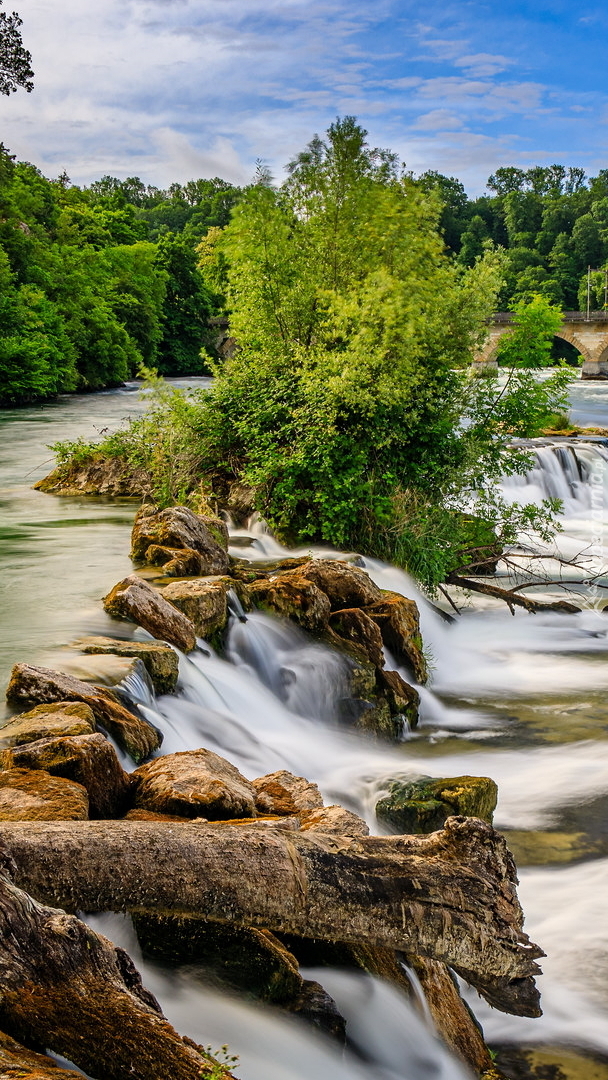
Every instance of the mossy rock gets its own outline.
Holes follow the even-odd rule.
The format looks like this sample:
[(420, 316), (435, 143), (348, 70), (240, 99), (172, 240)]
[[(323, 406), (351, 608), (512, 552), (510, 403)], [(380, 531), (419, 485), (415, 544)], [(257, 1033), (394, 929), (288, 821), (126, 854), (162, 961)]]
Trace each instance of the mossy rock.
[(376, 804), (376, 813), (381, 822), (395, 831), (404, 834), (432, 832), (443, 827), (446, 819), (453, 815), (476, 817), (491, 823), (497, 800), (498, 789), (494, 781), (486, 777), (459, 776), (461, 777), (438, 779), (423, 777), (411, 782), (395, 780), (388, 783), (389, 794)]

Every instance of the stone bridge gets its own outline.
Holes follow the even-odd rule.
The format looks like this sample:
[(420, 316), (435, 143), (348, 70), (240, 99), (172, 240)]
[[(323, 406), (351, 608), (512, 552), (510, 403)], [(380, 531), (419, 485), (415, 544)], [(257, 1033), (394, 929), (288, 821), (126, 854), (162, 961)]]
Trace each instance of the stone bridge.
[[(562, 325), (555, 335), (568, 342), (576, 348), (583, 358), (581, 373), (581, 379), (608, 379), (608, 311), (590, 312), (589, 316), (580, 312), (565, 312)], [(501, 337), (511, 331), (515, 316), (509, 313), (499, 312), (494, 315), (489, 325), (487, 341), (475, 358), (475, 363), (486, 369), (497, 369), (496, 351)]]

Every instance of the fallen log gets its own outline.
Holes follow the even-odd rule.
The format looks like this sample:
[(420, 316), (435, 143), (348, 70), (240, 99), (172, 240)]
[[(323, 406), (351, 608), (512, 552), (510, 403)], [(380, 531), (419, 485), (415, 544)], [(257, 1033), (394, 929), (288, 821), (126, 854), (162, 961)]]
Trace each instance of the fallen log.
[(511, 589), (505, 589), (469, 578), (460, 576), (456, 573), (450, 573), (446, 579), (447, 583), (469, 591), (474, 591), (504, 601), (514, 615), (513, 607), (518, 606), (533, 614), (544, 611), (553, 611), (565, 613), (580, 613), (581, 607), (564, 600), (550, 602), (536, 601), (522, 595)]
[(41, 901), (76, 911), (124, 911), (169, 913), (323, 939), (385, 946), (447, 963), (497, 1008), (519, 1015), (540, 1016), (539, 997), (533, 978), (540, 970), (534, 960), (544, 953), (522, 932), (523, 916), (515, 890), (515, 865), (503, 839), (490, 825), (477, 819), (451, 817), (442, 830), (429, 835), (388, 837), (349, 837), (262, 827), (254, 829), (219, 823), (179, 824), (143, 821), (39, 822), (0, 824), (0, 843), (16, 862), (16, 883)]
[[(229, 1076), (189, 1040), (181, 1038), (164, 1017), (155, 999), (146, 991), (128, 955), (75, 917), (39, 904), (14, 885), (6, 873), (0, 873), (0, 1025), (26, 1046), (47, 1047), (68, 1058), (91, 1075), (110, 1080), (156, 1080), (160, 1077), (170, 1077), (174, 1080), (201, 1080)], [(5, 867), (11, 863), (2, 855)], [(14, 1075), (29, 1075), (25, 1070)]]

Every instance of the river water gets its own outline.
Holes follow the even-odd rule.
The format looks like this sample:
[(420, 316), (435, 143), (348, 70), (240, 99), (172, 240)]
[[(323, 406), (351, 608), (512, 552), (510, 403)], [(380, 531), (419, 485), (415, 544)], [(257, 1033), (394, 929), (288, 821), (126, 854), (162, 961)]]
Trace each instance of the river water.
[[(367, 559), (367, 569), (380, 585), (419, 599), (425, 644), (432, 655), (433, 681), (422, 693), (422, 723), (417, 731), (398, 747), (381, 747), (333, 728), (333, 707), (342, 672), (336, 656), (260, 613), (232, 625), (224, 659), (199, 651), (181, 662), (181, 694), (148, 705), (149, 714), (165, 733), (164, 753), (203, 745), (228, 757), (249, 777), (284, 767), (317, 781), (326, 797), (364, 814), (375, 830), (374, 804), (389, 778), (404, 775), (490, 775), (498, 782), (500, 794), (495, 824), (506, 833), (520, 869), (520, 892), (528, 934), (547, 951), (541, 986), (544, 1014), (539, 1020), (516, 1019), (491, 1010), (475, 994), (468, 998), (491, 1044), (535, 1047), (536, 1061), (554, 1071), (533, 1073), (556, 1080), (605, 1080), (608, 1060), (608, 737), (608, 614), (603, 614), (602, 567), (608, 563), (608, 451), (600, 444), (538, 444), (535, 467), (525, 481), (505, 485), (506, 497), (528, 501), (556, 492), (565, 500), (558, 552), (586, 557), (586, 573), (557, 566), (547, 548), (544, 565), (574, 582), (589, 606), (580, 615), (510, 613), (496, 601), (459, 597), (463, 615), (451, 625), (441, 619), (403, 572)], [(16, 660), (44, 663), (81, 632), (113, 632), (99, 602), (104, 593), (132, 568), (127, 556), (134, 501), (55, 497), (32, 491), (31, 484), (50, 469), (48, 443), (109, 428), (145, 409), (134, 383), (123, 389), (0, 414), (0, 632), (3, 680)], [(217, 996), (188, 977), (145, 967), (146, 977), (178, 1029), (209, 1045), (228, 1044), (242, 1058), (238, 1073), (244, 1080), (356, 1080), (364, 1075), (382, 1080), (462, 1080), (462, 1070), (433, 1040), (423, 1022), (393, 990), (373, 981), (333, 971), (324, 981), (346, 1016), (357, 1046), (343, 1058), (307, 1031), (267, 1010)], [(573, 385), (573, 420), (608, 428), (608, 384)], [(233, 537), (234, 554), (258, 560), (284, 551), (259, 523)], [(107, 915), (104, 932), (138, 951), (129, 925)], [(600, 575), (591, 591), (579, 578)], [(560, 596), (559, 584), (547, 591)]]

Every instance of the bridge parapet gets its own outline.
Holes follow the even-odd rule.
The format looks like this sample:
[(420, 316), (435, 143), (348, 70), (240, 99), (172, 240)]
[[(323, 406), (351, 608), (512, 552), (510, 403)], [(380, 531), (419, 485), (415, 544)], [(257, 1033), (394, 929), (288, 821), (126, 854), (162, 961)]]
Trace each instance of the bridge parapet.
[[(556, 336), (570, 343), (576, 348), (583, 358), (581, 373), (581, 379), (608, 379), (608, 311), (589, 312), (564, 312), (563, 323), (556, 333)], [(497, 369), (496, 356), (500, 340), (504, 334), (511, 332), (516, 316), (509, 312), (496, 312), (488, 321), (488, 334), (484, 345), (475, 358), (475, 363), (482, 369)]]

